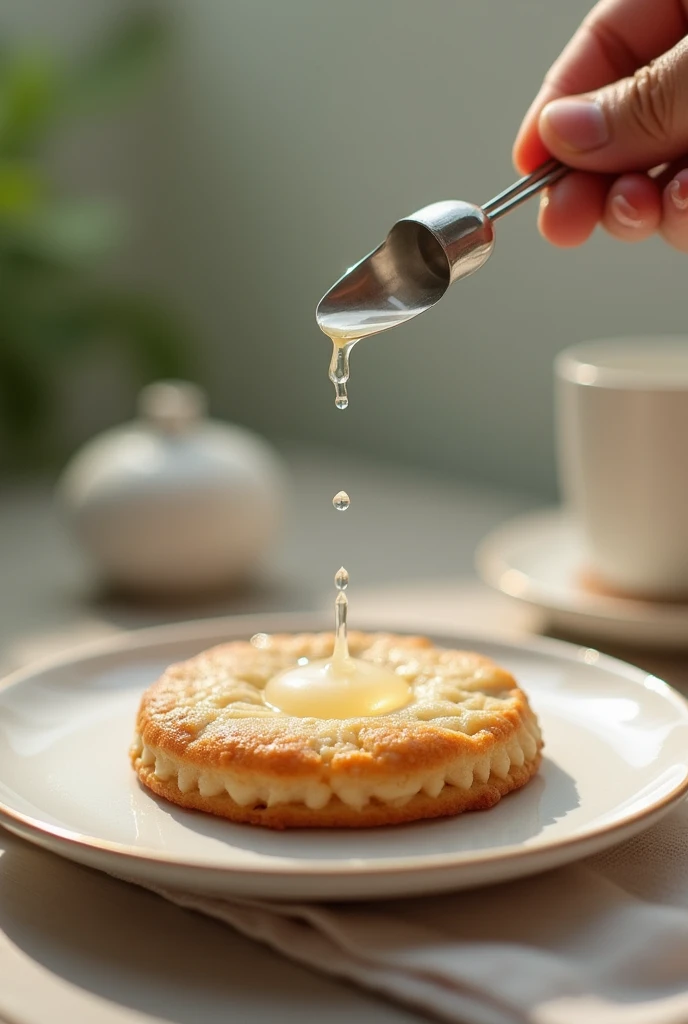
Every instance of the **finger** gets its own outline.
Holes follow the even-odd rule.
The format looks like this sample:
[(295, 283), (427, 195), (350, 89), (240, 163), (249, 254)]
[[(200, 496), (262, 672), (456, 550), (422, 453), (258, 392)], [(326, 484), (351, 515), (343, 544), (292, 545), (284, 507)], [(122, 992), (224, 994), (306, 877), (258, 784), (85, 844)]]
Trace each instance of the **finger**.
[(558, 99), (547, 105), (540, 116), (539, 129), (543, 142), (554, 156), (578, 168), (607, 173), (646, 169), (681, 156), (688, 150), (688, 36), (650, 65), (643, 66), (632, 78), (625, 78), (592, 94)]
[(672, 246), (682, 252), (688, 252), (688, 170), (684, 169), (678, 171), (666, 186), (662, 194), (663, 206), (663, 216), (660, 229), (663, 238)]
[(538, 225), (541, 232), (545, 238), (557, 246), (570, 247), (580, 245), (588, 239), (601, 219), (604, 211), (606, 197), (610, 182), (604, 176), (579, 172), (572, 172), (545, 193), (541, 201)]
[(628, 242), (637, 242), (649, 237), (658, 229), (662, 219), (662, 199), (661, 192), (655, 181), (643, 174), (628, 174), (620, 177), (612, 184), (607, 195), (602, 221), (606, 230), (617, 239)]
[(525, 174), (549, 156), (548, 148), (540, 137), (538, 122), (541, 111), (548, 102), (562, 96), (591, 92), (619, 79), (631, 76), (637, 69), (670, 49), (688, 30), (688, 0), (653, 0), (650, 17), (648, 0), (604, 0), (593, 9), (547, 74), (543, 86), (526, 114), (518, 133), (513, 152), (514, 161), (519, 170)]

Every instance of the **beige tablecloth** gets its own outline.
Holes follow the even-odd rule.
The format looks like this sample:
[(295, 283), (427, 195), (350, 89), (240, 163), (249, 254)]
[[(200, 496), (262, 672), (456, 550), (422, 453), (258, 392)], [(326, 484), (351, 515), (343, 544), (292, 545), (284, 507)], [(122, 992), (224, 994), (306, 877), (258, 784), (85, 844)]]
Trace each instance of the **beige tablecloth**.
[(581, 863), (529, 879), (459, 894), (377, 904), (280, 906), (257, 902), (229, 902), (169, 893), (161, 894), (178, 904), (208, 914), (310, 967), (354, 982), (439, 1019), (466, 1024), (685, 1024), (688, 1020), (688, 804), (683, 804), (651, 830), (616, 848)]

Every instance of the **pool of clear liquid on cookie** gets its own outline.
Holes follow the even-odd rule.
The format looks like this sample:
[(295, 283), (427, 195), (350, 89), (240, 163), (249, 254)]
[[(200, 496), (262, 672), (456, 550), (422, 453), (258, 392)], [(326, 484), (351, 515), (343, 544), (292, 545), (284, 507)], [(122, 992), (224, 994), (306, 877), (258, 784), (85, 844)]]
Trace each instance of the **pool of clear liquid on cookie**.
[(348, 600), (346, 594), (349, 578), (345, 568), (341, 567), (335, 576), (336, 597), (335, 604), (335, 642), (331, 659), (308, 662), (283, 672), (269, 681), (263, 694), (268, 705), (288, 715), (328, 719), (341, 719), (382, 715), (398, 710), (408, 704), (411, 698), (411, 691), (407, 682), (388, 668), (364, 660), (351, 657), (348, 650), (347, 631)]

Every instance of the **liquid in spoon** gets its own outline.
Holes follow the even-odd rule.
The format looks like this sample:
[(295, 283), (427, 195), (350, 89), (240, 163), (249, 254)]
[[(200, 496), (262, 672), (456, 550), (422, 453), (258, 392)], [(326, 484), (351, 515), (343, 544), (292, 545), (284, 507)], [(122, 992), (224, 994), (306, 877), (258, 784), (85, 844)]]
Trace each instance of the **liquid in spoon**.
[(395, 295), (388, 295), (383, 306), (372, 308), (364, 307), (329, 313), (321, 308), (325, 299), (321, 302), (316, 313), (318, 325), (332, 342), (333, 350), (329, 368), (329, 377), (335, 388), (335, 404), (338, 409), (346, 409), (348, 405), (348, 397), (347, 386), (350, 374), (350, 353), (356, 343), (365, 337), (382, 332), (407, 321), (417, 314), (417, 310), (408, 308)]
[(344, 719), (382, 715), (402, 708), (409, 702), (411, 695), (409, 684), (389, 668), (364, 659), (352, 658), (349, 653), (347, 628), (348, 600), (345, 592), (349, 582), (348, 571), (342, 566), (335, 575), (335, 641), (331, 658), (301, 664), (276, 676), (268, 682), (264, 694), (266, 702), (275, 709), (292, 716), (326, 719)]

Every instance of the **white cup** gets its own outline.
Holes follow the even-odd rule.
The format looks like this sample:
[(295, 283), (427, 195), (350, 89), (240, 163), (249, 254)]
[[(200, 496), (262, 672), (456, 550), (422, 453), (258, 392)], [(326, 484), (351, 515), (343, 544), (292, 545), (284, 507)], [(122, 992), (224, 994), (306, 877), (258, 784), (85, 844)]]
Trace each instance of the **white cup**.
[(563, 499), (579, 520), (587, 550), (587, 567), (602, 585), (632, 595), (662, 598), (685, 598), (688, 594), (688, 337), (642, 337), (591, 342), (562, 351), (555, 361), (558, 462)]

